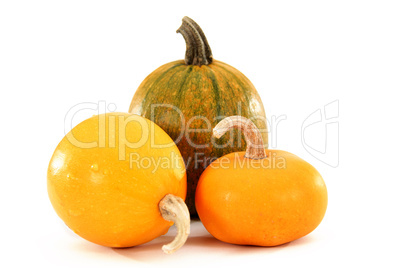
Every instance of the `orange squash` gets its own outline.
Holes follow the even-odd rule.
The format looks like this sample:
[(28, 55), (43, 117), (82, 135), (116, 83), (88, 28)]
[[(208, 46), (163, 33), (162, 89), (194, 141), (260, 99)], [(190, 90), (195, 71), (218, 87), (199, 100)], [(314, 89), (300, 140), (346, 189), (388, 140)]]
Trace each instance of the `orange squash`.
[(97, 244), (110, 247), (129, 247), (142, 244), (166, 233), (174, 221), (178, 229), (178, 234), (173, 242), (163, 247), (165, 252), (171, 253), (183, 245), (188, 235), (190, 219), (188, 210), (184, 202), (186, 191), (186, 176), (185, 167), (180, 152), (170, 137), (159, 127), (149, 120), (139, 116), (125, 113), (111, 113), (95, 116), (80, 123), (67, 134), (58, 145), (50, 161), (47, 176), (48, 194), (54, 209), (67, 226), (80, 236)]
[(286, 243), (307, 235), (319, 225), (325, 215), (327, 204), (327, 190), (323, 179), (315, 168), (297, 156), (287, 152), (278, 150), (265, 150), (261, 134), (251, 121), (241, 116), (232, 116), (224, 119), (213, 130), (214, 136), (218, 138), (232, 128), (241, 128), (248, 144), (245, 152), (237, 152), (226, 155), (213, 162), (203, 173), (199, 181), (196, 192), (196, 207), (200, 218), (205, 227), (213, 236), (222, 241), (233, 244), (267, 246), (274, 246)]
[[(241, 115), (251, 119), (262, 131), (267, 129), (264, 107), (258, 92), (248, 78), (237, 69), (223, 62), (213, 59), (211, 50), (204, 34), (198, 24), (188, 17), (184, 17), (182, 24), (177, 31), (182, 34), (186, 42), (186, 49), (185, 60), (174, 61), (161, 66), (146, 77), (136, 91), (130, 105), (129, 112), (143, 116), (154, 122), (167, 132), (176, 143), (186, 163), (188, 184), (186, 202), (192, 216), (196, 218), (195, 201), (195, 192), (198, 180), (205, 168), (214, 160), (228, 153), (245, 150), (246, 146), (245, 140), (240, 138), (234, 142), (227, 137), (220, 140), (219, 145), (230, 144), (230, 146), (219, 146), (211, 141), (212, 126), (224, 117), (234, 115)], [(268, 138), (267, 133), (263, 133), (264, 140), (267, 144)], [(242, 136), (235, 133), (234, 137)]]

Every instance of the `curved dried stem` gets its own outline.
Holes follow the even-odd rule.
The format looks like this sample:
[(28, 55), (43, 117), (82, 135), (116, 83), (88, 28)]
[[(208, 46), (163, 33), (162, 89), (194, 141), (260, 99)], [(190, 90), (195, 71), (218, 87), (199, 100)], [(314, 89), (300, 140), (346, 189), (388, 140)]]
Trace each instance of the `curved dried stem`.
[(225, 118), (217, 124), (213, 130), (214, 137), (219, 138), (225, 134), (229, 129), (235, 128), (239, 128), (242, 132), (245, 137), (247, 145), (245, 157), (253, 159), (259, 159), (266, 158), (266, 155), (264, 147), (264, 143), (261, 134), (259, 130), (251, 120), (241, 116), (231, 116)]
[(177, 234), (173, 241), (163, 246), (162, 249), (165, 253), (170, 254), (174, 252), (178, 249), (184, 245), (190, 232), (190, 217), (188, 209), (182, 198), (176, 196), (171, 194), (167, 194), (160, 202), (159, 205), (159, 209), (162, 216), (165, 220), (169, 221), (173, 221), (176, 226), (177, 230)]

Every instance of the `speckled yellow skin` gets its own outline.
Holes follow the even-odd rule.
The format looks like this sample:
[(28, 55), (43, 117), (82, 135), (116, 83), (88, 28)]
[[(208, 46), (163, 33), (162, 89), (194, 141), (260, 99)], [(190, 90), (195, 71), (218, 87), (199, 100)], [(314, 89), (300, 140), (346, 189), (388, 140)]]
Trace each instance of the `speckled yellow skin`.
[(288, 152), (277, 150), (266, 150), (267, 158), (258, 160), (244, 158), (244, 152), (229, 154), (215, 161), (203, 173), (199, 181), (196, 193), (196, 207), (200, 218), (206, 228), (213, 236), (222, 241), (233, 244), (267, 246), (274, 246), (286, 243), (307, 235), (319, 225), (323, 218), (327, 207), (327, 191), (324, 181), (315, 168), (300, 158)]
[[(56, 148), (49, 165), (47, 179), (49, 197), (54, 208), (59, 216), (72, 230), (85, 239), (98, 244), (111, 247), (128, 247), (138, 245), (149, 241), (167, 232), (172, 223), (163, 219), (158, 208), (159, 201), (167, 194), (173, 194), (184, 199), (186, 194), (186, 178), (185, 167), (178, 149), (168, 135), (160, 128), (150, 121), (139, 116), (122, 113), (110, 113), (90, 118), (76, 126), (70, 133), (66, 135)], [(136, 153), (132, 159), (146, 158), (157, 163), (158, 159), (177, 158), (178, 162), (153, 164), (148, 167), (148, 161), (132, 163), (130, 168), (130, 153)], [(125, 139), (130, 143), (138, 142), (143, 138), (144, 144), (136, 148), (130, 148), (122, 143)], [(151, 143), (154, 136), (154, 144), (171, 144), (166, 148), (157, 148)], [(124, 122), (130, 116), (134, 121)], [(91, 147), (96, 144), (95, 148), (81, 148)]]
[[(199, 66), (185, 64), (183, 60), (178, 60), (161, 66), (146, 77), (136, 91), (128, 112), (143, 116), (153, 121), (170, 135), (177, 144), (187, 166), (188, 188), (186, 203), (192, 216), (197, 216), (194, 203), (195, 192), (198, 180), (205, 168), (214, 160), (228, 153), (245, 150), (246, 142), (236, 129), (233, 133), (234, 140), (230, 138), (229, 132), (218, 141), (214, 141), (220, 145), (229, 144), (223, 147), (215, 146), (212, 142), (212, 127), (225, 117), (235, 115), (241, 115), (252, 120), (255, 125), (261, 130), (264, 142), (268, 145), (268, 137), (265, 112), (261, 99), (256, 89), (247, 77), (235, 68), (223, 62), (215, 60), (210, 64)], [(155, 108), (152, 116), (152, 108), (154, 104), (169, 105), (164, 107)]]

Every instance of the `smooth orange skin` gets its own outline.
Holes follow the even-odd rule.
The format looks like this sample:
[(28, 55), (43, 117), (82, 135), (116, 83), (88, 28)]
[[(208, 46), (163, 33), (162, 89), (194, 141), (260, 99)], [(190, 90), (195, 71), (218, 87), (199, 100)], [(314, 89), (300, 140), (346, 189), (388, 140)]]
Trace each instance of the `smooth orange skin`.
[[(202, 222), (206, 228), (215, 238), (228, 243), (244, 245), (269, 246), (274, 246), (286, 243), (305, 236), (315, 229), (323, 219), (327, 206), (327, 189), (321, 176), (314, 167), (300, 158), (288, 152), (277, 150), (266, 150), (267, 158), (260, 160), (253, 160), (244, 157), (245, 152), (229, 154), (216, 160), (204, 171), (199, 181), (196, 192), (196, 208)], [(238, 164), (243, 163), (243, 168)]]
[[(138, 148), (125, 147), (125, 151), (122, 155), (125, 160), (119, 160), (119, 143), (123, 140), (118, 137), (124, 129), (119, 130), (120, 123), (119, 118), (126, 119), (130, 114), (120, 113), (111, 113), (92, 117), (77, 125), (70, 133), (66, 135), (56, 148), (49, 165), (47, 177), (48, 194), (54, 209), (63, 221), (77, 234), (90, 241), (104, 246), (115, 247), (129, 247), (145, 243), (167, 232), (172, 223), (163, 219), (159, 211), (158, 203), (166, 194), (173, 194), (184, 199), (186, 194), (186, 176), (184, 163), (178, 149), (168, 135), (155, 124), (148, 120), (139, 116), (135, 116), (135, 121), (127, 123), (125, 129), (126, 139), (130, 142), (137, 142), (144, 135), (148, 138), (144, 144)], [(173, 157), (180, 159), (177, 164), (156, 168), (154, 164), (149, 168), (144, 168), (147, 164), (145, 160), (141, 168), (141, 164), (132, 164), (130, 169), (130, 153), (136, 153), (143, 157), (148, 157), (155, 160)], [(71, 134), (80, 142), (97, 142), (97, 146), (93, 148), (80, 148), (72, 138)], [(167, 148), (152, 148), (150, 134), (154, 135), (156, 144), (173, 144)], [(105, 128), (98, 122), (106, 122)], [(141, 126), (149, 131), (141, 132)], [(115, 127), (109, 123), (114, 121)], [(115, 143), (108, 143), (114, 139)]]

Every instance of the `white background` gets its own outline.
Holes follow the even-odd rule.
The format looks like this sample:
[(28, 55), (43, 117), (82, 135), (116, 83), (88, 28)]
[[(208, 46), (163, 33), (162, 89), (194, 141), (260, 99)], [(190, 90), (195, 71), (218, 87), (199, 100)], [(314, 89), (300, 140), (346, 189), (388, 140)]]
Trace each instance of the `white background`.
[[(161, 2), (145, 1), (141, 4), (129, 1), (0, 1), (1, 183), (0, 189), (1, 207), (1, 267), (23, 267), (40, 264), (45, 267), (145, 267), (161, 264), (180, 267), (204, 267), (213, 263), (218, 265), (288, 267), (346, 267), (368, 265), (387, 267), (401, 267), (401, 194), (401, 155), (402, 27), (402, 7), (400, 1), (275, 1), (242, 1), (167, 1)], [(160, 249), (161, 245), (172, 238), (174, 231), (145, 245), (123, 250), (115, 250), (92, 244), (78, 237), (66, 227), (53, 210), (47, 196), (46, 183), (47, 166), (54, 149), (65, 133), (64, 118), (69, 109), (79, 103), (104, 101), (115, 104), (118, 111), (127, 111), (136, 88), (147, 75), (162, 64), (184, 58), (185, 44), (181, 35), (175, 33), (184, 15), (191, 17), (202, 27), (210, 43), (214, 57), (239, 69), (252, 81), (262, 97), (268, 118), (286, 116), (277, 126), (277, 131), (271, 135), (277, 148), (293, 152), (314, 165), (323, 176), (330, 194), (327, 213), (321, 225), (310, 235), (281, 247), (265, 248), (229, 245), (216, 240), (209, 235), (199, 222), (192, 225), (193, 232), (186, 245), (174, 255), (164, 255)], [(327, 156), (340, 164), (332, 167), (309, 153), (302, 144), (301, 133), (303, 121), (312, 113), (334, 101), (339, 102), (339, 117), (335, 118), (326, 135), (324, 122), (307, 130), (304, 142), (318, 149), (339, 144), (339, 150), (328, 151)], [(75, 124), (91, 114), (82, 114)]]

